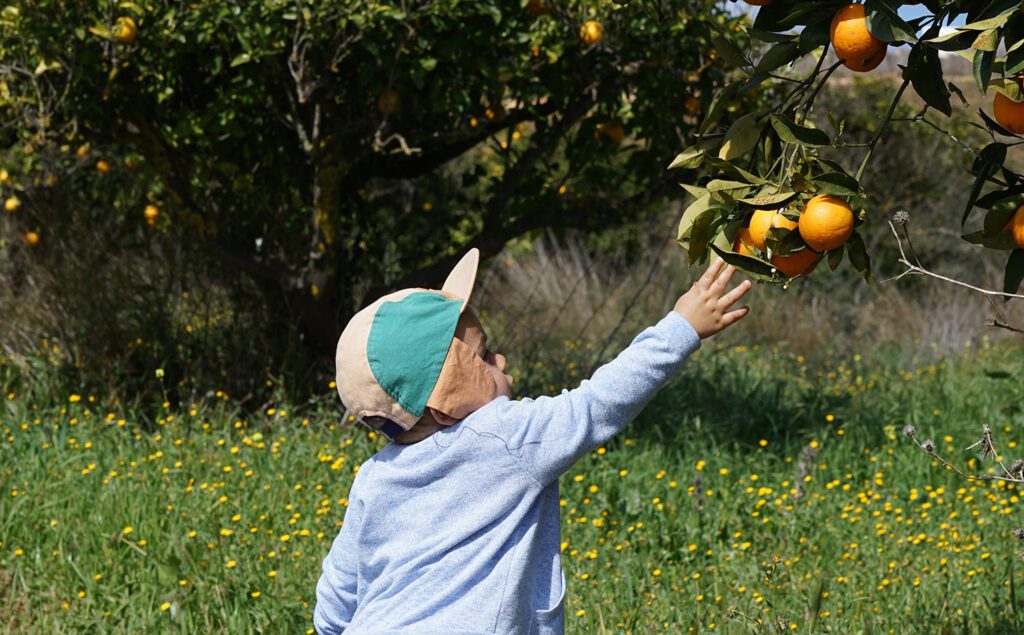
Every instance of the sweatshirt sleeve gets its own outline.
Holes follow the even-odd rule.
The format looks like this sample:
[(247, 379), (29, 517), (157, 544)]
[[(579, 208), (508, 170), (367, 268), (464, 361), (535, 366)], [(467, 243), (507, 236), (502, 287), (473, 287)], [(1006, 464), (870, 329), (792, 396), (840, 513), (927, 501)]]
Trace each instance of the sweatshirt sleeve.
[(673, 311), (655, 325), (644, 330), (615, 359), (598, 369), (591, 379), (585, 380), (574, 390), (564, 390), (557, 396), (509, 402), (510, 408), (501, 415), (501, 436), (507, 437), (520, 462), (540, 484), (545, 485), (555, 480), (582, 456), (601, 445), (618, 433), (637, 416), (647, 402), (681, 367), (686, 358), (700, 347), (700, 338), (693, 328), (681, 315)]
[(316, 586), (317, 599), (314, 614), (314, 626), (319, 635), (336, 635), (344, 632), (349, 625), (356, 609), (357, 591), (357, 540), (362, 512), (362, 502), (350, 495), (351, 504), (346, 511), (343, 523), (329, 553), (322, 563), (322, 574)]

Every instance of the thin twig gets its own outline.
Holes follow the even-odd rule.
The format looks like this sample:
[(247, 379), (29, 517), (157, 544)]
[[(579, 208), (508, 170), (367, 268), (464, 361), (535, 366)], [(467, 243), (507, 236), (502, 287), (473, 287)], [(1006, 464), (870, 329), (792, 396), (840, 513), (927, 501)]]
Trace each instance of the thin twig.
[(908, 268), (907, 270), (890, 280), (897, 280), (907, 274), (917, 274), (924, 275), (938, 279), (948, 283), (967, 288), (979, 293), (991, 296), (999, 296), (1009, 298), (1024, 298), (1024, 295), (993, 290), (986, 289), (939, 274), (930, 271), (918, 265), (911, 263), (906, 256), (899, 236), (891, 220), (889, 220), (889, 225), (898, 243), (900, 254), (899, 262)]

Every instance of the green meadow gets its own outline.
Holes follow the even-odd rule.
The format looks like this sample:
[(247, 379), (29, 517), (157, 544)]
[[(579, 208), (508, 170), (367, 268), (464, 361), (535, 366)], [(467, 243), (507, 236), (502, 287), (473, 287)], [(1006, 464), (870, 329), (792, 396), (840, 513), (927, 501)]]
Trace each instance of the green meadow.
[[(1024, 523), (1015, 486), (969, 481), (942, 468), (900, 432), (908, 424), (969, 473), (992, 473), (994, 464), (965, 449), (988, 423), (1006, 460), (1012, 459), (1021, 434), (1024, 386), (1011, 375), (1024, 364), (1022, 348), (987, 342), (957, 354), (922, 354), (914, 363), (879, 354), (809, 361), (782, 348), (726, 346), (709, 341), (620, 437), (581, 460), (561, 481), (567, 631), (574, 633), (787, 632), (803, 633), (1012, 632), (1020, 629), (1021, 564), (1013, 531)], [(64, 391), (5, 391), (0, 414), (0, 630), (13, 633), (310, 632), (319, 565), (344, 518), (348, 488), (359, 465), (383, 443), (365, 429), (342, 422), (334, 388), (324, 379), (323, 393), (302, 404), (274, 402), (257, 417), (239, 417), (231, 396), (217, 391), (184, 409), (154, 403), (158, 416), (112, 407), (101, 396)], [(13, 367), (3, 364), (5, 385), (13, 385)]]

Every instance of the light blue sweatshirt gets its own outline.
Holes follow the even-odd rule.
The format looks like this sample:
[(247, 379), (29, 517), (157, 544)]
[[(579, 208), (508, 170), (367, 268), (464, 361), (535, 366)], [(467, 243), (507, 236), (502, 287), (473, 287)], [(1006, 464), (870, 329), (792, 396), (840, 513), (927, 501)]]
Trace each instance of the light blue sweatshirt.
[(700, 345), (700, 337), (681, 315), (673, 312), (638, 335), (624, 351), (573, 390), (565, 390), (558, 396), (513, 401), (501, 396), (459, 422), (413, 445), (388, 444), (360, 467), (351, 489), (344, 523), (322, 565), (313, 625), (321, 635), (402, 632), (421, 634), (492, 633), (563, 633), (565, 580), (560, 561), (560, 514), (558, 480), (578, 459), (618, 434)]

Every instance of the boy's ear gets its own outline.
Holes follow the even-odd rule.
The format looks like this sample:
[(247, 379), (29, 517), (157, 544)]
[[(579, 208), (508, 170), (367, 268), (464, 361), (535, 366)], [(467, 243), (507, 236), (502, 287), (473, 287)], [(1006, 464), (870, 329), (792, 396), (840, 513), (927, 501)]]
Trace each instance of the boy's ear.
[(432, 407), (427, 406), (427, 409), (438, 424), (446, 426), (450, 426), (460, 421)]

